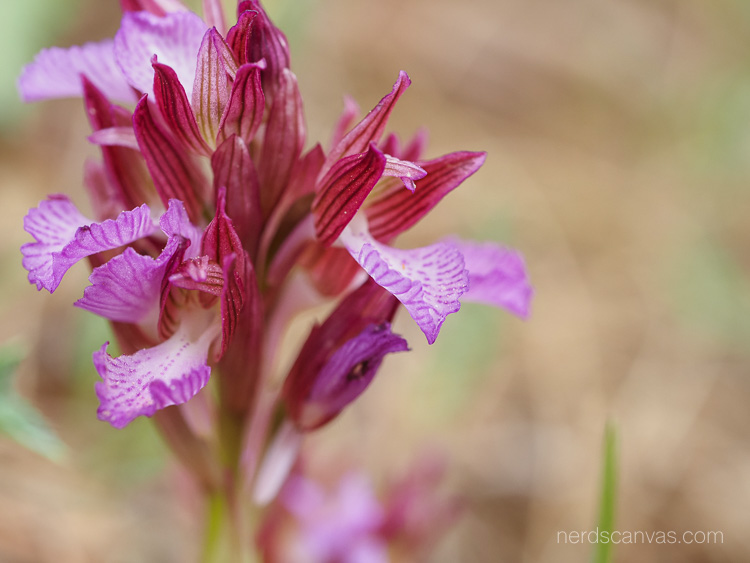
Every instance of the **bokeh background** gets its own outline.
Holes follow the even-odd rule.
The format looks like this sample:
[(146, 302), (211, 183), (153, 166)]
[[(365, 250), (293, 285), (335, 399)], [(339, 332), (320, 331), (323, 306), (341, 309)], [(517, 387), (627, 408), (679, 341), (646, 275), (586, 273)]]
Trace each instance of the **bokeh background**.
[[(432, 560), (440, 562), (577, 562), (590, 558), (591, 545), (559, 545), (557, 531), (592, 530), (596, 525), (604, 426), (611, 419), (618, 435), (617, 530), (722, 532), (723, 544), (619, 545), (617, 562), (749, 562), (750, 558), (750, 146), (750, 4), (742, 0), (379, 0), (268, 0), (267, 9), (289, 37), (305, 103), (310, 139), (327, 141), (347, 91), (367, 110), (389, 90), (401, 68), (414, 80), (391, 119), (391, 129), (408, 136), (425, 124), (430, 132), (429, 156), (460, 149), (489, 151), (486, 165), (401, 241), (405, 247), (427, 244), (448, 233), (501, 241), (524, 252), (536, 292), (531, 319), (524, 323), (500, 311), (469, 305), (447, 321), (437, 343), (430, 348), (404, 313), (396, 323), (414, 351), (389, 358), (364, 398), (311, 441), (324, 463), (365, 466), (376, 482), (404, 470), (418, 455), (442, 455), (447, 471), (446, 490), (464, 498), (464, 515), (438, 546)], [(148, 420), (118, 432), (97, 421), (90, 353), (109, 337), (106, 324), (72, 307), (88, 277), (85, 264), (74, 268), (54, 295), (39, 293), (27, 283), (17, 248), (29, 239), (22, 229), (22, 216), (49, 192), (64, 192), (83, 205), (82, 162), (97, 152), (84, 141), (88, 131), (79, 99), (23, 107), (16, 99), (15, 77), (42, 46), (77, 44), (110, 36), (118, 28), (119, 8), (115, 0), (32, 0), (6, 3), (1, 21), (0, 110), (0, 344), (23, 359), (0, 407), (0, 420), (27, 420), (22, 439), (48, 457), (31, 451), (0, 435), (0, 562), (98, 562), (189, 561), (196, 528), (189, 509), (179, 501), (181, 482)], [(65, 447), (38, 429), (22, 399), (38, 408)]]

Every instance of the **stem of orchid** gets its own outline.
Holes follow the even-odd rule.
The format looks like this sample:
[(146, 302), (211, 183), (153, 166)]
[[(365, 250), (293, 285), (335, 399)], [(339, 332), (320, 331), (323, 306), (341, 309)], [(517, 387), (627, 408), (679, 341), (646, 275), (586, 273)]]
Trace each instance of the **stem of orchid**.
[(240, 516), (241, 507), (234, 504), (228, 497), (227, 491), (219, 491), (209, 495), (206, 504), (206, 518), (203, 550), (201, 558), (201, 563), (256, 563), (258, 559), (255, 553), (252, 541), (243, 531), (246, 523)]
[(204, 542), (201, 560), (204, 563), (211, 563), (220, 561), (229, 554), (223, 552), (227, 543), (221, 537), (227, 534), (227, 528), (225, 520), (226, 512), (225, 506), (226, 502), (222, 494), (218, 492), (211, 494), (207, 499), (207, 507), (206, 522), (204, 534)]

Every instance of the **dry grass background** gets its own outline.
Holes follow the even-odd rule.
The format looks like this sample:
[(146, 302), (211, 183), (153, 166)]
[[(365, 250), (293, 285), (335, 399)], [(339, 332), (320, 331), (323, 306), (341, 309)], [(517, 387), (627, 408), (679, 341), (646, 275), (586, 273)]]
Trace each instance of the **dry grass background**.
[[(425, 244), (447, 233), (500, 240), (524, 252), (536, 291), (532, 317), (525, 324), (499, 312), (471, 306), (449, 319), (437, 344), (429, 348), (404, 314), (396, 326), (412, 343), (413, 353), (390, 358), (363, 400), (312, 441), (321, 455), (364, 464), (379, 476), (404, 466), (422, 449), (444, 452), (452, 490), (466, 497), (466, 515), (438, 547), (435, 562), (570, 562), (589, 559), (590, 546), (557, 544), (557, 530), (589, 530), (595, 524), (604, 421), (613, 419), (620, 437), (617, 530), (722, 531), (722, 545), (620, 545), (615, 556), (619, 562), (742, 562), (750, 560), (750, 282), (750, 188), (750, 8), (740, 0), (567, 0), (380, 0), (277, 0), (267, 5), (292, 38), (293, 60), (305, 100), (311, 139), (327, 139), (346, 91), (368, 109), (389, 90), (400, 68), (408, 71), (414, 83), (392, 117), (391, 128), (408, 135), (424, 124), (431, 132), (430, 156), (461, 149), (489, 151), (487, 165), (402, 241), (405, 246)], [(49, 192), (70, 192), (81, 202), (81, 155), (92, 154), (79, 101), (45, 103), (5, 128), (0, 155), (1, 220), (0, 343), (14, 338), (29, 350), (19, 384), (71, 446), (68, 460), (57, 466), (0, 437), (0, 560), (16, 562), (141, 561), (190, 561), (184, 537), (194, 530), (184, 507), (174, 501), (176, 486), (164, 473), (159, 444), (144, 421), (119, 433), (94, 420), (93, 373), (87, 355), (107, 334), (71, 307), (86, 279), (85, 267), (76, 268), (52, 297), (27, 286), (16, 249), (27, 238), (20, 228), (23, 214)], [(75, 43), (112, 34), (117, 25), (117, 6), (82, 0), (79, 20), (47, 43)]]

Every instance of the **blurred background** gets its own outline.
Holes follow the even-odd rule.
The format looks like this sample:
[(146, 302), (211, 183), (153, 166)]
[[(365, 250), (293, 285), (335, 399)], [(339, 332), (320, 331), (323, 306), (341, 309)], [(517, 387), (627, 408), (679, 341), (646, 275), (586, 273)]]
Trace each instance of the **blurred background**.
[[(347, 92), (367, 111), (388, 91), (402, 68), (414, 81), (391, 118), (390, 129), (408, 137), (424, 124), (430, 131), (429, 157), (456, 150), (487, 150), (487, 164), (401, 241), (404, 248), (428, 244), (450, 232), (466, 238), (498, 240), (524, 253), (536, 292), (531, 318), (524, 323), (500, 311), (469, 304), (448, 319), (436, 344), (430, 347), (403, 311), (395, 324), (414, 350), (388, 359), (365, 397), (310, 441), (325, 464), (362, 465), (377, 483), (405, 469), (423, 452), (442, 455), (447, 472), (446, 491), (464, 498), (465, 514), (437, 547), (431, 562), (576, 562), (589, 559), (592, 546), (557, 543), (558, 531), (589, 530), (596, 527), (604, 427), (611, 419), (619, 436), (617, 530), (722, 532), (723, 544), (619, 545), (614, 556), (621, 562), (746, 562), (750, 558), (750, 222), (750, 4), (741, 0), (463, 0), (379, 0), (268, 0), (266, 9), (288, 36), (305, 104), (310, 140), (327, 142)], [(180, 481), (149, 421), (141, 419), (120, 432), (96, 420), (95, 373), (89, 355), (109, 338), (106, 324), (72, 306), (89, 275), (83, 263), (73, 269), (55, 294), (39, 293), (26, 280), (18, 248), (30, 238), (21, 230), (24, 213), (49, 193), (64, 192), (85, 208), (82, 184), (83, 158), (94, 155), (80, 99), (24, 106), (16, 99), (15, 78), (41, 47), (71, 45), (112, 36), (119, 23), (118, 1), (31, 0), (5, 5), (1, 31), (0, 134), (0, 339), (5, 355), (22, 357), (15, 380), (0, 400), (0, 423), (35, 452), (0, 434), (0, 562), (91, 562), (189, 561), (195, 522), (179, 498)], [(61, 442), (42, 427), (30, 405), (38, 409)]]

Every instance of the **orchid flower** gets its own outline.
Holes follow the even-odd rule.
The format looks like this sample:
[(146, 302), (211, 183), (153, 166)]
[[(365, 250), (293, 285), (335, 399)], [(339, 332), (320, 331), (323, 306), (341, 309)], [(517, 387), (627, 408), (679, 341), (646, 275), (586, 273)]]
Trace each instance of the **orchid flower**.
[[(35, 239), (20, 248), (30, 283), (54, 293), (71, 267), (86, 257), (93, 269), (87, 286), (75, 305), (109, 320), (122, 354), (113, 358), (106, 342), (92, 356), (98, 375), (99, 418), (120, 429), (140, 416), (155, 416), (170, 444), (209, 489), (244, 490), (277, 449), (292, 463), (297, 450), (274, 447), (280, 443), (299, 444), (302, 436), (330, 422), (368, 387), (387, 355), (408, 351), (407, 340), (391, 331), (395, 315), (402, 305), (432, 345), (448, 315), (457, 312), (464, 300), (499, 306), (524, 319), (528, 315), (532, 291), (521, 254), (498, 245), (448, 238), (418, 249), (398, 249), (393, 242), (482, 166), (486, 153), (462, 151), (424, 160), (425, 133), (404, 145), (385, 129), (393, 109), (411, 82), (402, 70), (390, 92), (356, 124), (357, 105), (348, 98), (328, 151), (319, 143), (308, 147), (302, 100), (285, 36), (271, 21), (258, 0), (239, 0), (235, 25), (228, 26), (220, 0), (203, 0), (204, 19), (188, 10), (177, 0), (121, 0), (123, 16), (115, 38), (65, 49), (46, 48), (24, 69), (17, 85), (25, 102), (81, 96), (92, 130), (89, 141), (99, 147), (102, 161), (86, 163), (84, 179), (91, 200), (88, 216), (65, 195), (53, 195), (28, 212), (23, 227)], [(302, 298), (294, 289), (300, 278), (315, 291), (317, 301), (337, 299), (331, 313), (312, 328), (282, 384), (273, 380), (281, 332)], [(217, 393), (191, 401), (213, 379)]]

